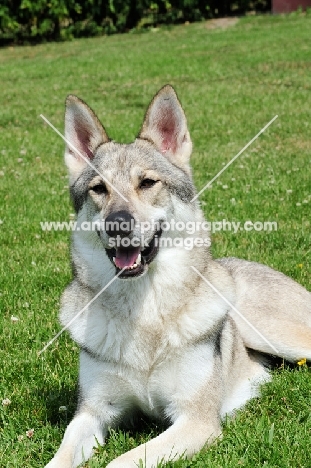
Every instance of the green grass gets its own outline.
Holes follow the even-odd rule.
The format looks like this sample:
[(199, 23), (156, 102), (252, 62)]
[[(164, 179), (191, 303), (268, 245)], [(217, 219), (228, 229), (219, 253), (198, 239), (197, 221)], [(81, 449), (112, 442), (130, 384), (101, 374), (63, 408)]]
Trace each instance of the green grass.
[[(74, 93), (85, 100), (99, 115), (112, 138), (124, 142), (133, 140), (141, 124), (145, 109), (152, 96), (163, 84), (170, 83), (176, 87), (186, 112), (194, 145), (193, 172), (199, 190), (277, 113), (280, 118), (200, 197), (208, 220), (260, 221), (275, 220), (279, 223), (277, 232), (221, 232), (214, 235), (213, 252), (215, 256), (236, 256), (262, 262), (282, 271), (310, 289), (311, 267), (310, 256), (311, 152), (311, 80), (310, 41), (311, 17), (301, 15), (284, 17), (258, 17), (241, 19), (233, 28), (209, 30), (204, 23), (159, 30), (142, 35), (133, 34), (30, 47), (3, 49), (0, 53), (1, 108), (0, 113), (0, 220), (1, 319), (0, 438), (0, 467), (35, 468), (44, 466), (59, 445), (65, 428), (75, 409), (78, 349), (65, 332), (41, 358), (36, 354), (60, 328), (57, 318), (60, 293), (71, 278), (68, 246), (69, 232), (41, 232), (40, 220), (68, 220), (73, 210), (69, 202), (66, 172), (63, 162), (63, 141), (38, 117), (42, 112), (58, 129), (63, 130), (64, 99), (67, 94)], [(261, 399), (252, 401), (232, 420), (224, 424), (224, 438), (218, 444), (199, 454), (191, 461), (176, 462), (175, 467), (309, 467), (311, 446), (311, 375), (308, 368), (282, 369), (275, 371), (272, 383), (264, 386)], [(94, 468), (103, 466), (119, 454), (159, 432), (157, 426), (147, 422), (134, 432), (119, 431), (112, 433), (107, 443), (86, 466)], [(1, 404), (3, 398), (11, 399), (9, 407)], [(35, 434), (29, 439), (25, 432), (32, 428)], [(63, 413), (58, 410), (64, 404), (69, 409)], [(20, 320), (11, 322), (12, 314)]]

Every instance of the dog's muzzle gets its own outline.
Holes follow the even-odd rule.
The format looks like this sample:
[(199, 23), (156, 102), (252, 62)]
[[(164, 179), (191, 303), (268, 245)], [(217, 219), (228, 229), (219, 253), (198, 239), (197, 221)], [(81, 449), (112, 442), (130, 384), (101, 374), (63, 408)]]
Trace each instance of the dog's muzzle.
[(132, 215), (126, 211), (122, 210), (111, 214), (104, 220), (104, 229), (109, 238), (109, 247), (105, 249), (108, 257), (115, 266), (118, 273), (124, 269), (119, 278), (130, 278), (140, 276), (146, 272), (149, 264), (153, 261), (157, 254), (159, 249), (159, 239), (161, 235), (161, 231), (156, 232), (147, 245), (141, 245), (141, 240), (134, 235), (136, 223)]

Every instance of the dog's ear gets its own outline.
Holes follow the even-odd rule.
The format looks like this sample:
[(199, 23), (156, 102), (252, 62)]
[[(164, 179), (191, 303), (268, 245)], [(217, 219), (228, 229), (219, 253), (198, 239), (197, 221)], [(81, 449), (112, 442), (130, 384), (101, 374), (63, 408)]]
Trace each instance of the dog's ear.
[(192, 144), (187, 126), (186, 117), (174, 89), (170, 85), (166, 85), (156, 94), (148, 108), (139, 136), (142, 139), (151, 141), (161, 153), (165, 155), (178, 165), (184, 166), (188, 164), (192, 149)]
[(84, 102), (74, 95), (69, 95), (66, 100), (65, 125), (65, 135), (66, 139), (71, 145), (66, 142), (65, 161), (69, 171), (71, 180), (75, 180), (87, 164), (87, 160), (92, 160), (96, 149), (100, 144), (108, 142), (109, 139), (104, 128), (94, 113)]

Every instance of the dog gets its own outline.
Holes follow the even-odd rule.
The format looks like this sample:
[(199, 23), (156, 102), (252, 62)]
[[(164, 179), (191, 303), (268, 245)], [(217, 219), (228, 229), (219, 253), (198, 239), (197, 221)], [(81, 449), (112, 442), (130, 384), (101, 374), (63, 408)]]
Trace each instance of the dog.
[[(210, 253), (210, 232), (204, 228), (204, 218), (197, 200), (189, 163), (192, 145), (184, 111), (173, 88), (167, 84), (155, 95), (148, 108), (138, 137), (132, 144), (120, 144), (110, 140), (95, 113), (78, 97), (69, 95), (66, 102), (65, 125), (66, 148), (65, 161), (69, 172), (71, 197), (77, 214), (77, 228), (73, 234), (72, 247), (73, 280), (62, 295), (60, 319), (80, 348), (79, 399), (77, 412), (66, 430), (61, 446), (46, 468), (72, 468), (89, 459), (98, 443), (103, 444), (109, 429), (129, 420), (138, 411), (168, 423), (168, 428), (157, 437), (120, 456), (109, 464), (108, 468), (156, 467), (158, 463), (191, 456), (221, 436), (221, 422), (225, 415), (232, 413), (257, 394), (261, 384), (269, 380), (265, 355), (276, 355), (293, 363), (302, 358), (311, 359), (311, 293), (283, 274), (260, 264), (234, 258), (215, 260)], [(195, 229), (180, 229), (190, 223)], [(95, 229), (85, 229), (85, 224), (90, 225)]]

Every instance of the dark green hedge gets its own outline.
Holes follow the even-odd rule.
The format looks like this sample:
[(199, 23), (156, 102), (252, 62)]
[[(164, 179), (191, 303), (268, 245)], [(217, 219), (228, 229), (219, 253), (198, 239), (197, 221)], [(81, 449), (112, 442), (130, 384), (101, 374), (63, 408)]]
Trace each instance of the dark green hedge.
[(272, 6), (270, 0), (238, 0), (234, 1), (226, 0), (156, 0), (152, 1), (144, 0), (88, 0), (84, 2), (72, 0), (10, 0), (1, 0), (0, 9), (0, 45), (14, 43), (39, 42), (53, 40), (63, 40), (75, 37), (92, 36), (128, 31), (134, 29), (141, 29), (160, 24), (172, 24), (188, 21), (193, 22), (215, 17), (237, 14), (242, 14), (249, 10), (266, 11)]

